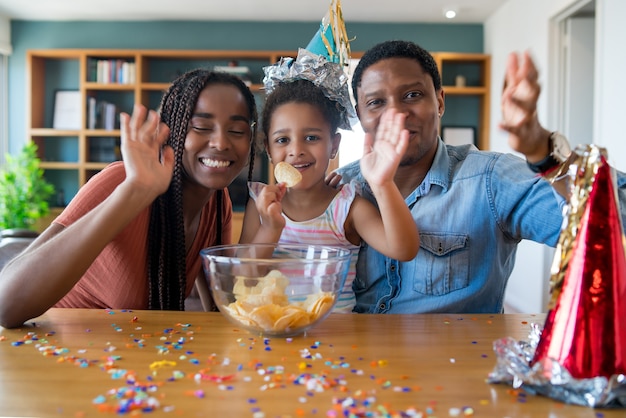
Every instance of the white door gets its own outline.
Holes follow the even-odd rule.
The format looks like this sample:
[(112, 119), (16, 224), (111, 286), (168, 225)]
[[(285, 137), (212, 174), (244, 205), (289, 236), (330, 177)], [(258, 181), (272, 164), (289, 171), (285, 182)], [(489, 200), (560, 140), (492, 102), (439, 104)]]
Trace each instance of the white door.
[(561, 100), (561, 131), (567, 136), (572, 147), (581, 144), (589, 144), (595, 142), (593, 136), (594, 94), (594, 63), (595, 17), (570, 17), (563, 22), (562, 55), (563, 59), (562, 78), (559, 82), (562, 87)]

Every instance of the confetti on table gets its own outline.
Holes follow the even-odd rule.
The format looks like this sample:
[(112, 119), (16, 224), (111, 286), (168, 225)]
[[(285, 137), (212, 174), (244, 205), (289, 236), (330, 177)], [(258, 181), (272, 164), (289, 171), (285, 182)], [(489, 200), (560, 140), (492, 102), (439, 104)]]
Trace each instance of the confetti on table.
[[(235, 335), (227, 356), (219, 352), (208, 354), (195, 345), (192, 351), (188, 347), (199, 333), (199, 328), (187, 323), (177, 323), (161, 330), (153, 330), (144, 322), (145, 333), (138, 333), (142, 326), (127, 331), (115, 323), (139, 322), (139, 318), (130, 312), (108, 310), (107, 315), (115, 315), (116, 322), (109, 327), (117, 333), (128, 333), (128, 339), (122, 343), (118, 336), (114, 342), (120, 346), (119, 350), (108, 341), (103, 348), (79, 349), (77, 357), (32, 332), (11, 343), (15, 347), (34, 346), (45, 356), (55, 357), (59, 362), (85, 367), (95, 364), (113, 380), (124, 384), (90, 399), (99, 412), (135, 416), (158, 410), (165, 412), (175, 411), (176, 405), (164, 405), (167, 398), (165, 391), (181, 382), (189, 382), (197, 388), (182, 392), (188, 397), (202, 399), (228, 396), (210, 391), (235, 392), (242, 386), (258, 388), (259, 393), (294, 386), (303, 391), (285, 403), (282, 415), (333, 417), (431, 417), (437, 414), (434, 401), (427, 405), (413, 406), (403, 409), (396, 408), (382, 397), (383, 392), (395, 393), (394, 397), (405, 396), (408, 405), (415, 400), (415, 394), (423, 389), (409, 375), (385, 376), (390, 360), (366, 357), (357, 345), (335, 346), (325, 341), (295, 338), (278, 339)], [(145, 370), (131, 371), (124, 368), (122, 356), (110, 354), (115, 350), (126, 355), (130, 350), (156, 349), (148, 352), (156, 357)], [(247, 399), (250, 415), (257, 418), (266, 417), (262, 403), (254, 396)], [(470, 416), (474, 414), (473, 407), (459, 406), (447, 410), (449, 416)], [(280, 355), (280, 364), (267, 364), (268, 352), (289, 349)], [(319, 402), (311, 400), (324, 393), (331, 393), (331, 404), (322, 409)], [(94, 360), (86, 358), (89, 353), (103, 350), (108, 353), (105, 357)], [(515, 393), (516, 401), (525, 402), (525, 394)], [(139, 383), (136, 373), (143, 373), (146, 382)], [(166, 368), (174, 369), (159, 376), (156, 372)], [(238, 357), (237, 349), (244, 353), (245, 361)], [(443, 386), (434, 386), (435, 391), (444, 391)], [(452, 320), (447, 318), (443, 324), (450, 325)], [(48, 331), (47, 336), (54, 336), (54, 331)], [(480, 405), (488, 405), (489, 401), (481, 401)], [(449, 363), (455, 363), (456, 359), (452, 356)]]
[(151, 363), (149, 367), (152, 370), (154, 370), (165, 367), (171, 367), (176, 366), (177, 363), (173, 361), (163, 360), (159, 360), (161, 361), (156, 361)]

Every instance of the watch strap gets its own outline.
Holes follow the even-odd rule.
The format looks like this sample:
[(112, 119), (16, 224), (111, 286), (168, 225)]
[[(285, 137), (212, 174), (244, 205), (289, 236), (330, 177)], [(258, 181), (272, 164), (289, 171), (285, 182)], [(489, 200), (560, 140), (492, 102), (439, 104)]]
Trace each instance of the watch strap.
[(542, 174), (542, 175), (550, 171), (564, 162), (567, 158), (567, 156), (560, 156), (555, 146), (555, 141), (559, 141), (561, 148), (564, 144), (568, 150), (569, 149), (569, 145), (564, 137), (555, 131), (550, 134), (548, 138), (548, 145), (550, 152), (548, 156), (541, 160), (535, 163), (526, 162), (531, 171)]
[(551, 153), (546, 157), (538, 162), (534, 163), (526, 162), (531, 171), (538, 173), (546, 173), (560, 164), (561, 164)]

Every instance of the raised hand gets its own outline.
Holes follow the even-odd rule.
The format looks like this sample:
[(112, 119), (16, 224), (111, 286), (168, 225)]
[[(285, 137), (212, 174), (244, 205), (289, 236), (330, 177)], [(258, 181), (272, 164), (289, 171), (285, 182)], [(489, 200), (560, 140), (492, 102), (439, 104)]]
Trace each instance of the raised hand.
[(381, 117), (379, 125), (374, 136), (369, 133), (365, 134), (363, 155), (360, 161), (361, 170), (368, 183), (373, 186), (383, 184), (393, 180), (399, 164), (408, 146), (408, 141), (409, 133), (404, 127), (406, 115), (398, 112), (393, 109), (388, 109)]
[(165, 124), (160, 122), (160, 116), (153, 110), (148, 111), (143, 105), (135, 104), (131, 117), (126, 113), (120, 114), (121, 124), (121, 150), (125, 166), (126, 176), (126, 182), (139, 189), (154, 195), (155, 197), (165, 192), (170, 185), (174, 164), (173, 150), (170, 146), (164, 145), (169, 135), (169, 129)]
[(263, 187), (256, 200), (256, 207), (261, 219), (261, 228), (267, 228), (275, 231), (279, 231), (278, 235), (279, 237), (285, 225), (285, 220), (282, 215), (282, 206), (281, 201), (286, 191), (286, 186), (283, 182), (275, 185), (267, 185)]
[(538, 80), (538, 72), (533, 61), (528, 52), (524, 52), (520, 57), (517, 53), (511, 53), (508, 57), (504, 89), (502, 95), (502, 120), (499, 126), (510, 134), (508, 141), (511, 148), (526, 155), (530, 159), (540, 160), (547, 155), (547, 146), (549, 131), (545, 130), (540, 124), (537, 117), (537, 103), (541, 90)]

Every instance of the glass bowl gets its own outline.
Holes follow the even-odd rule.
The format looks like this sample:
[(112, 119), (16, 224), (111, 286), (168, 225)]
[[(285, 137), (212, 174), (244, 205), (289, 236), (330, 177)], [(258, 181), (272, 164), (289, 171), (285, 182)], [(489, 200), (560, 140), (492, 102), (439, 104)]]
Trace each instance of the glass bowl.
[(283, 337), (302, 334), (320, 322), (331, 312), (339, 297), (349, 269), (351, 251), (340, 247), (293, 244), (238, 244), (212, 247), (201, 250), (203, 267), (213, 299), (221, 313), (233, 323), (257, 335)]

